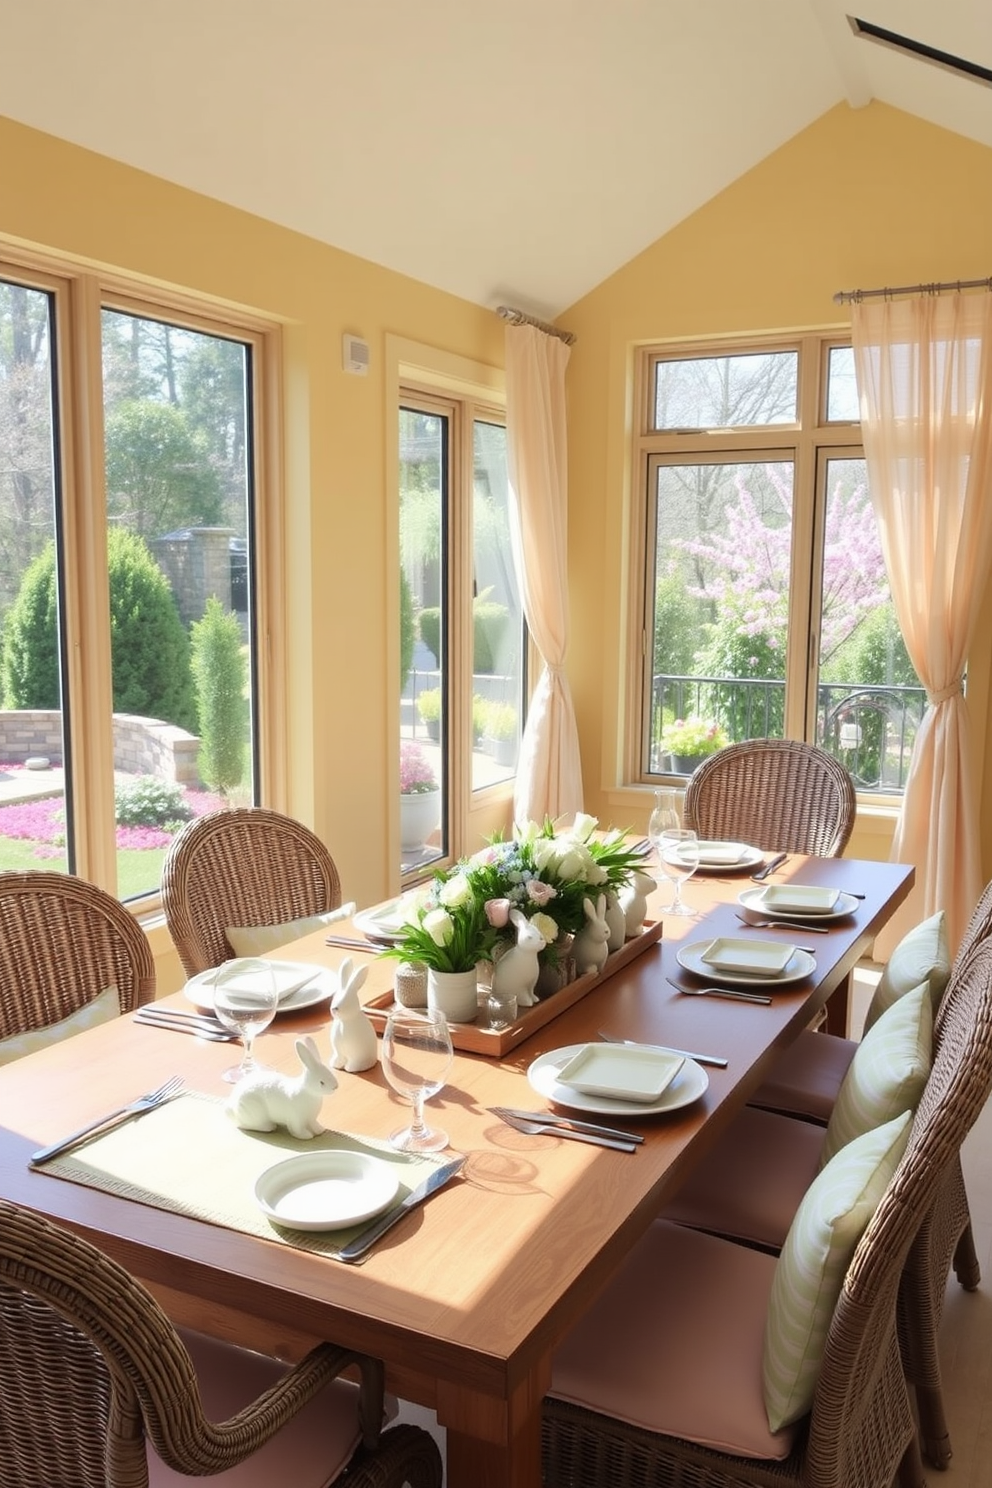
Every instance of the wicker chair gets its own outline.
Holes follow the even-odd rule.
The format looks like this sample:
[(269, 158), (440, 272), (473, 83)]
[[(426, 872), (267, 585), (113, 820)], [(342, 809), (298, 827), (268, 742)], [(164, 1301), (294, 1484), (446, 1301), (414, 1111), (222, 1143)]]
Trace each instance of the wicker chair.
[[(829, 1331), (809, 1416), (787, 1459), (773, 1460), (738, 1456), (679, 1437), (662, 1435), (554, 1397), (554, 1380), (544, 1407), (544, 1484), (551, 1488), (752, 1488), (790, 1485), (794, 1488), (879, 1488), (897, 1479), (902, 1488), (920, 1488), (924, 1481), (917, 1432), (903, 1372), (897, 1322), (899, 1288), (911, 1248), (917, 1244), (962, 1144), (992, 1089), (992, 946), (984, 945), (970, 958), (947, 993), (937, 1054), (911, 1130), (909, 1146), (853, 1257)], [(726, 1314), (754, 1306), (738, 1289), (724, 1303), (724, 1317), (703, 1340), (702, 1351), (686, 1348), (683, 1367), (697, 1369), (703, 1402), (722, 1388), (735, 1363), (726, 1336), (733, 1324)], [(656, 1327), (657, 1319), (643, 1304), (645, 1289), (625, 1288), (622, 1271), (594, 1306), (648, 1360), (660, 1347), (656, 1334), (641, 1338), (637, 1330)], [(754, 1258), (756, 1267), (766, 1266), (770, 1257), (660, 1220), (641, 1244), (661, 1252), (674, 1234), (683, 1248), (698, 1240), (704, 1252), (725, 1247)], [(581, 1321), (574, 1337), (591, 1343), (589, 1372), (596, 1378), (595, 1332)], [(681, 1278), (647, 1268), (657, 1285), (677, 1294)]]
[(328, 850), (311, 830), (289, 817), (266, 808), (237, 808), (211, 813), (188, 823), (172, 841), (163, 867), (162, 898), (168, 928), (188, 977), (219, 965), (234, 955), (225, 933), (227, 927), (273, 926), (328, 911), (341, 905), (340, 877)]
[[(81, 1238), (10, 1202), (0, 1201), (0, 1480), (6, 1488), (162, 1488), (183, 1481), (210, 1482), (222, 1471), (232, 1487), (284, 1481), (296, 1488), (321, 1488), (340, 1479), (351, 1488), (441, 1488), (443, 1466), (430, 1434), (406, 1424), (383, 1431), (383, 1369), (376, 1361), (325, 1342), (294, 1367), (192, 1334), (180, 1336), (150, 1294), (114, 1262)], [(360, 1372), (361, 1386), (336, 1378), (353, 1365)]]
[(828, 753), (815, 745), (784, 739), (756, 739), (729, 745), (703, 761), (691, 778), (685, 792), (683, 815), (685, 827), (696, 830), (701, 838), (741, 840), (765, 852), (783, 850), (794, 853), (841, 856), (850, 837), (856, 815), (856, 795), (850, 773)]
[(111, 987), (116, 987), (121, 1012), (129, 1012), (154, 998), (156, 969), (149, 941), (131, 913), (110, 894), (77, 876), (42, 871), (0, 872), (0, 1038), (8, 1038), (48, 1027), (80, 1011)]

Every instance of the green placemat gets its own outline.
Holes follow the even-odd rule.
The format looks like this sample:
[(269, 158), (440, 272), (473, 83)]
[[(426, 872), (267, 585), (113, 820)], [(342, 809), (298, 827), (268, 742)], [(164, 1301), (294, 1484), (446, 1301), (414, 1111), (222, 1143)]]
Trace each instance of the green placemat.
[(445, 1158), (399, 1152), (383, 1141), (331, 1130), (305, 1142), (280, 1129), (272, 1133), (241, 1131), (226, 1112), (224, 1100), (196, 1092), (187, 1092), (168, 1103), (115, 1128), (46, 1163), (40, 1171), (159, 1208), (330, 1257), (373, 1222), (370, 1218), (346, 1229), (320, 1233), (274, 1227), (257, 1206), (253, 1188), (263, 1170), (299, 1153), (344, 1149), (368, 1154), (396, 1166), (400, 1186), (393, 1208)]

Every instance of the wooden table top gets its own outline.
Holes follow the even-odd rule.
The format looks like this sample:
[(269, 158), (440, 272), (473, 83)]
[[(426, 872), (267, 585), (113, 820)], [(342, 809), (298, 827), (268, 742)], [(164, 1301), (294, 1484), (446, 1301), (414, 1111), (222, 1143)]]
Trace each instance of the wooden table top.
[[(829, 996), (841, 993), (854, 966), (912, 884), (912, 869), (902, 865), (793, 857), (773, 880), (835, 884), (865, 894), (855, 915), (816, 937), (785, 936), (815, 947), (817, 970), (806, 982), (776, 991), (770, 1007), (683, 996), (665, 979), (682, 975), (675, 958), (680, 941), (743, 932), (734, 907), (744, 881), (698, 876), (683, 892), (705, 917), (679, 921), (667, 916), (662, 940), (502, 1059), (458, 1052), (446, 1086), (428, 1105), (428, 1119), (447, 1130), (453, 1150), (466, 1156), (461, 1175), (390, 1231), (357, 1268), (142, 1205), (27, 1169), (32, 1150), (178, 1072), (190, 1088), (224, 1095), (220, 1072), (231, 1063), (232, 1049), (120, 1019), (0, 1070), (0, 1193), (75, 1228), (145, 1281), (177, 1320), (295, 1358), (314, 1338), (327, 1337), (382, 1357), (397, 1393), (434, 1408), (448, 1429), (448, 1481), (452, 1488), (538, 1488), (539, 1417), (554, 1345), (597, 1293), (680, 1181), (762, 1080), (776, 1056)], [(632, 1156), (549, 1136), (520, 1135), (487, 1112), (496, 1104), (540, 1109), (544, 1103), (526, 1080), (529, 1064), (547, 1050), (595, 1038), (601, 1028), (619, 1036), (727, 1055), (728, 1069), (709, 1068), (707, 1092), (690, 1108), (626, 1123), (648, 1139)], [(321, 1113), (326, 1126), (384, 1138), (405, 1112), (377, 1067), (360, 1074), (345, 1074)], [(328, 1013), (326, 1005), (279, 1018), (257, 1047), (266, 1064), (295, 1069), (294, 1037), (313, 1031), (328, 1052)], [(334, 967), (350, 952), (325, 945), (323, 930), (279, 953)], [(376, 976), (392, 975), (396, 963), (376, 960)], [(190, 1153), (190, 1162), (209, 1161), (209, 1154)]]

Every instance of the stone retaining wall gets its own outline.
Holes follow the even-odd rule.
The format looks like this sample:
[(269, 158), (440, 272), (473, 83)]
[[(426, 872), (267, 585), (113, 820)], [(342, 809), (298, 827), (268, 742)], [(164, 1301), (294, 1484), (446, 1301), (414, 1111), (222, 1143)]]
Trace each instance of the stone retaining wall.
[[(140, 716), (115, 714), (113, 720), (115, 770), (136, 775), (147, 775), (191, 787), (200, 785), (197, 766), (200, 739), (170, 724)], [(63, 765), (62, 748), (61, 714), (54, 710), (0, 711), (0, 759), (12, 763), (21, 763), (33, 756), (45, 756), (57, 768)]]

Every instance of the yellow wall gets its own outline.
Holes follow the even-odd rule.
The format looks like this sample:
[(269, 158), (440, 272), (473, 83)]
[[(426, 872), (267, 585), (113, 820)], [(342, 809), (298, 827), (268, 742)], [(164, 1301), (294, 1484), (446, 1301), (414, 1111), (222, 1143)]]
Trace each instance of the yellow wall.
[[(397, 813), (396, 752), (397, 704), (384, 682), (398, 645), (396, 519), (387, 507), (386, 450), (395, 448), (395, 375), (387, 373), (387, 338), (402, 338), (501, 370), (504, 326), (493, 313), (323, 244), (0, 118), (0, 239), (24, 243), (247, 308), (284, 327), (290, 703), (290, 783), (286, 810), (313, 825), (332, 850), (348, 894), (366, 904), (384, 896), (397, 876), (398, 851), (389, 849), (390, 812)], [(362, 335), (371, 345), (371, 373), (362, 379), (342, 371), (342, 333)]]
[[(621, 790), (619, 720), (623, 716), (621, 630), (626, 583), (625, 536), (629, 513), (630, 378), (634, 346), (647, 341), (818, 327), (849, 326), (848, 314), (831, 299), (837, 290), (987, 277), (992, 271), (992, 151), (877, 103), (856, 112), (842, 104), (826, 114), (565, 312), (559, 322), (578, 336), (569, 365), (569, 551), (571, 616), (570, 671), (581, 737), (586, 808), (605, 821), (644, 826), (648, 796)], [(992, 639), (992, 605), (987, 604), (968, 672), (976, 773), (984, 766)], [(860, 824), (849, 853), (880, 858), (888, 856), (890, 823), (871, 817)], [(983, 834), (987, 870), (992, 861), (992, 815), (983, 791)]]

